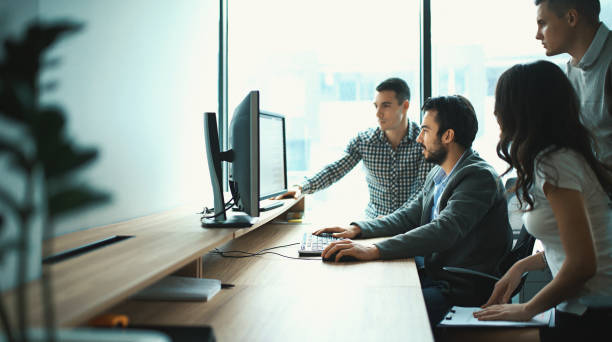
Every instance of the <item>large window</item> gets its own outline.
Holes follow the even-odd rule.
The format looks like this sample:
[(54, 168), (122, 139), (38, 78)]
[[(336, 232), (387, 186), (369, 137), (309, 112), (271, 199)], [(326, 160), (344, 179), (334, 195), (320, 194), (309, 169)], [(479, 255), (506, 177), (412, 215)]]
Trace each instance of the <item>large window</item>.
[[(533, 0), (461, 0), (432, 0), (431, 12), (432, 50), (432, 95), (462, 94), (472, 102), (478, 115), (479, 131), (473, 147), (481, 156), (493, 165), (500, 174), (507, 168), (507, 164), (497, 157), (496, 150), (499, 134), (499, 129), (493, 114), (494, 94), (497, 81), (502, 72), (516, 64), (545, 59), (552, 61), (564, 69), (569, 56), (565, 54), (551, 58), (546, 57), (540, 41), (536, 40), (536, 7)], [(609, 27), (612, 16), (612, 1), (602, 1), (602, 11), (600, 17)]]
[[(228, 114), (230, 118), (235, 107), (251, 89), (261, 90), (261, 107), (287, 116), (289, 184), (297, 183), (339, 157), (350, 139), (360, 130), (377, 126), (373, 104), (376, 85), (387, 77), (396, 76), (404, 78), (413, 91), (409, 116), (414, 122), (420, 123), (420, 24), (419, 9), (422, 1), (431, 2), (431, 54), (432, 96), (461, 94), (472, 100), (478, 116), (480, 129), (473, 147), (501, 173), (507, 165), (497, 157), (495, 148), (500, 132), (493, 115), (494, 91), (499, 75), (514, 64), (546, 59), (553, 61), (564, 68), (569, 55), (547, 58), (541, 45), (536, 39), (536, 7), (532, 0), (382, 0), (378, 1), (344, 0), (299, 2), (280, 0), (230, 0), (228, 11)], [(362, 214), (367, 202), (367, 189), (361, 164), (347, 177), (333, 186), (333, 190), (320, 193), (308, 204), (323, 206), (334, 212), (342, 211), (350, 215)], [(601, 1), (602, 9), (600, 17), (610, 28), (612, 22), (612, 1)]]
[[(228, 109), (230, 118), (235, 107), (251, 89), (260, 90), (262, 108), (285, 115), (287, 119), (289, 184), (299, 183), (305, 176), (312, 176), (325, 165), (337, 159), (342, 153), (349, 141), (358, 131), (378, 125), (373, 104), (376, 85), (388, 77), (401, 77), (407, 81), (412, 92), (409, 114), (412, 120), (419, 122), (419, 0), (401, 1), (392, 0), (368, 1), (342, 0), (315, 0), (304, 2), (277, 0), (234, 0), (229, 2), (228, 59)], [(333, 186), (333, 191), (323, 191), (307, 205), (323, 205), (331, 195), (334, 199), (334, 207), (327, 206), (331, 211), (362, 215), (368, 200), (365, 178), (360, 163), (347, 177)]]

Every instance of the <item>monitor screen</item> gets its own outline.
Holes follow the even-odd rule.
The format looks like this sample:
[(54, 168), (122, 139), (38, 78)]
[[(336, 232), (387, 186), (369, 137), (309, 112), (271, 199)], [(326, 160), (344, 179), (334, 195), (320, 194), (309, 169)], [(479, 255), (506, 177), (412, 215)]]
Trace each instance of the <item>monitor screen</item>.
[(261, 200), (273, 197), (286, 192), (287, 188), (286, 156), (285, 135), (285, 119), (282, 115), (261, 111), (260, 114), (259, 126), (260, 130), (259, 134), (260, 148), (260, 198)]

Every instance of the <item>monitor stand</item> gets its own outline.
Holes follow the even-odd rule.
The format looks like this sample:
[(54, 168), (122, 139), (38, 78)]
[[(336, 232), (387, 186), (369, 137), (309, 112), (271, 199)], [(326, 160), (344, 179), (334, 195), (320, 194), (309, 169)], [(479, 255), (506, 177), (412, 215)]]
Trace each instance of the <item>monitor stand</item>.
[(234, 215), (226, 213), (226, 219), (224, 220), (207, 219), (202, 219), (202, 227), (207, 228), (242, 228), (251, 227), (258, 219), (247, 215), (242, 214)]

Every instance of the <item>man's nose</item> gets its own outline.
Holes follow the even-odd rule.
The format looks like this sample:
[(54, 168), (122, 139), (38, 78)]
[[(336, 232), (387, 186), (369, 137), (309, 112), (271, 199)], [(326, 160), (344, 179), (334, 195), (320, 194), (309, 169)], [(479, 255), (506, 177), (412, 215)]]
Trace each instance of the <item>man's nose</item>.
[(417, 136), (416, 141), (421, 144), (422, 144), (423, 141), (422, 136), (422, 132)]

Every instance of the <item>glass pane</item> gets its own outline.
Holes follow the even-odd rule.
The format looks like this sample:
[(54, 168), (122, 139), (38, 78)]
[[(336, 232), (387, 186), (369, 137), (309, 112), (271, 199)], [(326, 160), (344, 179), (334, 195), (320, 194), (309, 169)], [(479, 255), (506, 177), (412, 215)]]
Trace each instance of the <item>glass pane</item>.
[[(549, 58), (545, 54), (540, 42), (535, 39), (536, 31), (536, 7), (532, 0), (462, 0), (432, 0), (432, 92), (434, 96), (454, 94), (464, 94), (473, 104), (477, 113), (479, 124), (479, 131), (473, 147), (484, 158), (493, 165), (500, 174), (506, 169), (507, 164), (498, 158), (495, 150), (499, 135), (499, 129), (493, 114), (494, 98), (496, 83), (501, 73), (517, 63), (523, 63), (543, 59), (557, 63), (564, 71), (569, 55), (565, 54)], [(612, 16), (612, 2), (602, 0), (602, 12), (600, 17), (609, 27)], [(481, 13), (488, 15), (476, 15)]]
[[(285, 115), (287, 119), (288, 167), (289, 184), (300, 183), (305, 176), (312, 176), (324, 166), (340, 156), (351, 138), (359, 131), (377, 125), (373, 103), (376, 86), (387, 77), (401, 77), (407, 81), (412, 91), (409, 117), (419, 123), (419, 1), (380, 0), (376, 2), (347, 0), (297, 2), (278, 0), (229, 0), (229, 32), (228, 55), (229, 115), (250, 90), (260, 90), (261, 108)], [(322, 205), (331, 196), (335, 197), (333, 211), (345, 210), (335, 205), (342, 202), (350, 213), (363, 214), (368, 200), (365, 178), (360, 163), (352, 172), (332, 187), (333, 191), (321, 191), (308, 205)]]

